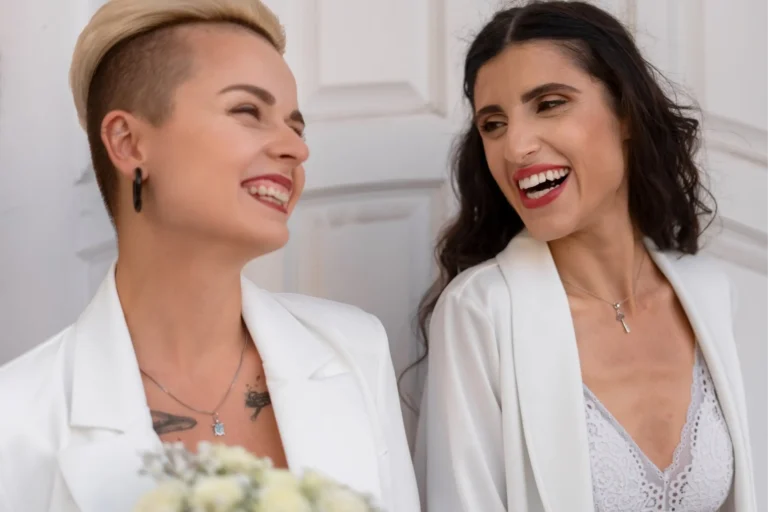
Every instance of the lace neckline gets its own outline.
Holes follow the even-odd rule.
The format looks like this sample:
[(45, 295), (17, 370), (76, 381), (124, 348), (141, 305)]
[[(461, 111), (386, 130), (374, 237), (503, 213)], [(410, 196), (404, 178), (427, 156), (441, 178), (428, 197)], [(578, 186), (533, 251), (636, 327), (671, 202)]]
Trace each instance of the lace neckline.
[(694, 351), (694, 362), (692, 372), (692, 379), (690, 387), (689, 400), (686, 415), (686, 420), (681, 432), (680, 438), (673, 453), (672, 461), (663, 471), (649, 458), (623, 426), (589, 388), (586, 383), (582, 383), (584, 391), (600, 412), (641, 457), (646, 465), (654, 470), (660, 479), (666, 480), (678, 469), (681, 451), (685, 448), (685, 440), (689, 435), (696, 413), (698, 406), (695, 399), (698, 373), (701, 363), (700, 349), (697, 345)]

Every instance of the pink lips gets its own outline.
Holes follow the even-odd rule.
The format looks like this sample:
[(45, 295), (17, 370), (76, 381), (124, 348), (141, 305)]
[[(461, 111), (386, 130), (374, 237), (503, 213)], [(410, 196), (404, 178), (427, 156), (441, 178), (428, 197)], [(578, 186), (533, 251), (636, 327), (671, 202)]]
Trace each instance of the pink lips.
[(556, 170), (566, 168), (569, 166), (550, 164), (537, 164), (521, 168), (514, 173), (513, 178), (515, 186), (518, 188), (523, 206), (528, 209), (534, 209), (543, 207), (553, 202), (563, 191), (570, 177), (570, 173), (562, 183), (543, 196), (536, 198), (532, 198), (528, 197), (525, 191), (519, 187), (519, 182), (525, 178), (551, 170)]
[(269, 174), (250, 178), (242, 182), (241, 186), (246, 189), (254, 187), (259, 187), (266, 186), (277, 191), (278, 195), (282, 195), (286, 198), (283, 204), (276, 202), (270, 197), (266, 197), (251, 193), (250, 195), (262, 204), (276, 210), (286, 214), (288, 213), (287, 204), (293, 189), (293, 182), (288, 178), (279, 174)]

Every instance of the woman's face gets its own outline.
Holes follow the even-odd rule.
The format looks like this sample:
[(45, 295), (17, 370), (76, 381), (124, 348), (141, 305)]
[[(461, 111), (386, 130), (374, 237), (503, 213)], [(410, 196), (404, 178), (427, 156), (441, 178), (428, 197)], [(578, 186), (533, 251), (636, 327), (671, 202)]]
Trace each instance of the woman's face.
[(176, 89), (173, 99), (173, 111), (169, 118), (157, 127), (143, 122), (138, 146), (143, 159), (142, 167), (147, 174), (143, 210), (139, 215), (125, 209), (128, 216), (144, 215), (164, 232), (204, 240), (210, 248), (218, 244), (243, 248), (248, 256), (254, 257), (281, 248), (288, 240), (287, 221), (303, 189), (305, 178), (302, 164), (308, 159), (308, 149), (303, 139), (304, 121), (298, 110), (295, 80), (283, 58), (266, 40), (241, 27), (209, 25), (182, 27), (184, 38), (193, 51), (193, 75)]
[(602, 84), (578, 67), (566, 50), (552, 42), (540, 41), (512, 45), (480, 69), (475, 86), (475, 123), (482, 136), (486, 158), (494, 179), (533, 237), (543, 241), (556, 240), (588, 228), (611, 214), (628, 215), (628, 198), (625, 174), (624, 130), (611, 105), (609, 94)]

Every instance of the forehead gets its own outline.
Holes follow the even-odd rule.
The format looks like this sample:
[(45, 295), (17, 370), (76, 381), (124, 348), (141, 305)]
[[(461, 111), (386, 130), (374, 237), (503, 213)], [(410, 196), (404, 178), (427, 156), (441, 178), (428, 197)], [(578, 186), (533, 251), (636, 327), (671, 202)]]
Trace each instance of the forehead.
[(548, 41), (532, 41), (528, 42), (512, 44), (480, 68), (475, 85), (475, 103), (479, 107), (488, 102), (497, 103), (502, 102), (503, 98), (513, 94), (518, 100), (520, 95), (538, 86), (549, 83), (560, 83), (573, 86), (581, 90), (590, 85), (595, 86), (591, 77), (579, 67), (570, 51), (556, 43)]
[(211, 89), (217, 92), (223, 88), (236, 83), (257, 85), (270, 91), (276, 97), (278, 105), (283, 103), (292, 105), (296, 104), (296, 88), (295, 79), (289, 67), (278, 51), (263, 37), (246, 28), (231, 24), (198, 24), (180, 28), (180, 35), (192, 52), (195, 72), (187, 84), (190, 88), (200, 91)]

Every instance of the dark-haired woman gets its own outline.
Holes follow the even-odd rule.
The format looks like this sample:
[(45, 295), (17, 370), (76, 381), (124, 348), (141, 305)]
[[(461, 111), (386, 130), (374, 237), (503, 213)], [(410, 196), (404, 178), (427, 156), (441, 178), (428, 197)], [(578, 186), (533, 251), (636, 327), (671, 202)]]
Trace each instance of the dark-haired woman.
[(745, 398), (732, 327), (732, 290), (725, 276), (698, 253), (704, 223), (714, 210), (694, 158), (699, 135), (697, 120), (662, 91), (629, 35), (619, 22), (598, 8), (579, 2), (544, 2), (500, 11), (480, 32), (467, 53), (464, 88), (474, 115), (458, 149), (454, 169), (461, 210), (438, 244), (441, 276), (421, 304), (422, 327), (429, 325), (429, 371), (423, 406), (418, 458), (427, 510), (437, 512), (545, 511), (549, 512), (756, 511)]

